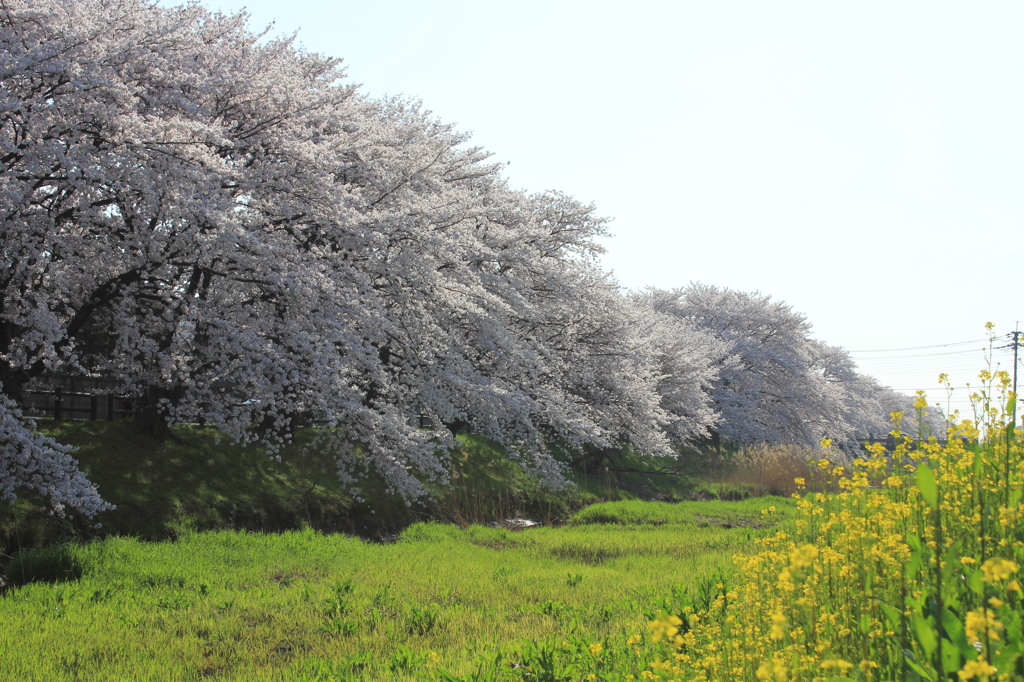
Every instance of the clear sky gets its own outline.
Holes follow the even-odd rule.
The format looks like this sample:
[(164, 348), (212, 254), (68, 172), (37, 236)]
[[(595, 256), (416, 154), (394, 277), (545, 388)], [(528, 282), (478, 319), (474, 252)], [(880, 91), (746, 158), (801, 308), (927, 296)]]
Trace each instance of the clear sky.
[[(350, 79), (371, 95), (413, 96), (508, 165), (504, 173), (514, 187), (532, 191), (558, 189), (595, 206), (612, 221), (603, 263), (625, 287), (678, 287), (694, 281), (769, 294), (809, 317), (816, 337), (851, 350), (863, 371), (900, 390), (928, 389), (931, 400), (946, 402), (935, 377), (946, 370), (957, 385), (970, 381), (983, 363), (984, 322), (992, 321), (1003, 334), (1024, 320), (1024, 39), (1024, 2), (873, 1), (843, 2), (746, 1), (450, 0), (330, 1), (204, 0), (205, 6), (231, 13), (247, 6), (254, 29), (276, 22), (273, 33), (297, 33), (304, 48), (345, 59)], [(1009, 370), (1011, 355), (1005, 349), (996, 358)], [(954, 408), (967, 391), (954, 392)]]

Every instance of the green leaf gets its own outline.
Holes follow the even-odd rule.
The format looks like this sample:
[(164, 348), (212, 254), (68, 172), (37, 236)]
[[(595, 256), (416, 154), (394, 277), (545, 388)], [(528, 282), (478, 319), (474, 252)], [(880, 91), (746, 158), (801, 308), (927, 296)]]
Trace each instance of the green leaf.
[(967, 583), (972, 592), (980, 596), (984, 596), (984, 584), (982, 572), (976, 569), (969, 569), (967, 576)]
[(934, 474), (926, 464), (922, 463), (917, 466), (916, 473), (918, 487), (924, 499), (930, 508), (934, 510), (938, 508), (938, 488)]
[(1002, 650), (996, 654), (992, 662), (993, 665), (999, 670), (1012, 670), (1016, 666), (1017, 660), (1021, 657), (1018, 652), (1007, 649)]
[(955, 671), (960, 669), (963, 664), (962, 654), (959, 648), (947, 645), (943, 647), (942, 654), (943, 667), (945, 671)]
[(912, 623), (915, 635), (918, 642), (921, 646), (927, 658), (931, 659), (937, 648), (938, 641), (935, 630), (930, 620), (917, 613), (912, 615)]
[(944, 608), (942, 612), (942, 622), (946, 637), (956, 648), (960, 649), (967, 646), (965, 630), (965, 626), (960, 617), (948, 608)]
[(934, 681), (937, 677), (936, 673), (932, 670), (918, 663), (905, 650), (905, 661), (908, 667), (919, 675), (923, 680)]
[[(910, 580), (916, 579), (923, 562), (923, 551), (919, 550), (911, 555), (911, 560), (904, 565), (904, 575)], [(918, 602), (923, 603), (923, 600), (917, 600)]]
[[(947, 547), (942, 556), (942, 577), (945, 584), (950, 584), (954, 573), (961, 565), (959, 558), (961, 554), (958, 544), (955, 540)], [(947, 597), (947, 605), (957, 606), (957, 598), (952, 594)]]
[(879, 600), (879, 604), (891, 628), (896, 630), (900, 627), (901, 619), (901, 612), (893, 606), (883, 601)]
[(910, 559), (904, 566), (904, 574), (908, 579), (913, 580), (917, 574), (924, 560), (927, 551), (920, 539), (916, 534), (908, 533), (906, 537), (906, 542), (908, 546), (912, 551)]
[(867, 635), (871, 631), (872, 625), (872, 621), (871, 614), (867, 612), (862, 612), (858, 620), (858, 623), (861, 633)]

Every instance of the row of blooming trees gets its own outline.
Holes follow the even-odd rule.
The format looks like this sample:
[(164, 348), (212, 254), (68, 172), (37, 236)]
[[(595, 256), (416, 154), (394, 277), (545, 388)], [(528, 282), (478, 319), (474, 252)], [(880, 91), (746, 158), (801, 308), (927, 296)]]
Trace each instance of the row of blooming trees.
[[(693, 283), (688, 288), (669, 292), (652, 290), (637, 298), (658, 312), (675, 320), (682, 320), (701, 335), (718, 343), (716, 374), (708, 389), (717, 419), (712, 423), (715, 434), (735, 444), (789, 443), (812, 447), (824, 437), (855, 448), (859, 437), (884, 435), (892, 429), (891, 412), (913, 412), (912, 400), (857, 372), (854, 361), (844, 349), (811, 338), (808, 320), (787, 305), (760, 293), (748, 293)], [(931, 418), (932, 433), (943, 433), (942, 427)]]
[(104, 504), (62, 446), (36, 434), (17, 406), (27, 386), (45, 374), (94, 374), (114, 379), (161, 421), (208, 423), (239, 441), (287, 442), (294, 427), (315, 417), (344, 477), (375, 469), (402, 495), (419, 495), (426, 480), (444, 479), (455, 433), (467, 429), (496, 439), (539, 473), (557, 481), (559, 470), (546, 444), (579, 451), (627, 446), (651, 455), (672, 456), (674, 443), (718, 434), (734, 441), (814, 442), (819, 436), (856, 433), (885, 412), (876, 404), (884, 391), (856, 373), (843, 352), (812, 341), (804, 318), (767, 298), (695, 285), (686, 291), (627, 294), (595, 265), (604, 224), (591, 208), (559, 193), (529, 194), (511, 190), (484, 152), (412, 102), (369, 99), (344, 81), (339, 62), (248, 31), (244, 15), (223, 16), (194, 5), (167, 8), (138, 0), (9, 0), (0, 7), (0, 317), (0, 497), (12, 499), (21, 488), (92, 515)]

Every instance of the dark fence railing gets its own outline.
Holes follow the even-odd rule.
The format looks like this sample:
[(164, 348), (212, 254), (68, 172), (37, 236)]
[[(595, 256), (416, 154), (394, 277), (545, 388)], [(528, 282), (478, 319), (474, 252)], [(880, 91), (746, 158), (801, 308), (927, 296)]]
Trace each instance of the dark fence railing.
[(136, 405), (134, 398), (117, 394), (115, 382), (99, 377), (78, 377), (48, 376), (28, 387), (23, 394), (22, 407), (26, 416), (59, 419), (114, 419), (134, 416)]

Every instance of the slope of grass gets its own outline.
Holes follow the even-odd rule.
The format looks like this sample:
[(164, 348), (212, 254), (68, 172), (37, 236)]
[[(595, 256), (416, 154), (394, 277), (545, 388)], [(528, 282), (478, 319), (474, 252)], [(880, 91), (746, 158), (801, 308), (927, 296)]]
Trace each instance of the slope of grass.
[[(461, 529), (450, 524), (418, 523), (406, 529), (396, 543), (384, 545), (309, 530), (271, 534), (229, 531), (183, 532), (175, 542), (147, 542), (123, 536), (24, 552), (7, 568), (12, 580), (26, 583), (0, 596), (0, 667), (10, 679), (407, 679), (499, 679), (523, 676), (539, 642), (587, 647), (642, 632), (660, 608), (674, 612), (728, 573), (731, 556), (793, 515), (792, 503), (766, 499), (778, 512), (762, 517), (753, 503), (695, 502), (681, 515), (669, 505), (633, 505), (643, 524), (578, 522), (559, 528), (539, 528), (516, 532), (474, 525)], [(39, 568), (55, 563), (70, 569), (38, 575)], [(759, 523), (708, 523), (707, 519), (755, 520)], [(38, 574), (15, 575), (20, 567)]]
[(176, 537), (183, 530), (233, 529), (270, 532), (306, 528), (377, 538), (393, 535), (414, 522), (431, 519), (464, 525), (525, 516), (545, 523), (560, 522), (587, 504), (601, 500), (652, 497), (677, 500), (691, 495), (695, 482), (682, 475), (664, 475), (665, 462), (651, 462), (633, 454), (619, 463), (630, 471), (569, 472), (577, 485), (557, 492), (546, 488), (533, 478), (503, 448), (479, 436), (460, 435), (461, 447), (452, 457), (452, 481), (433, 487), (431, 498), (410, 504), (387, 493), (382, 481), (369, 477), (355, 489), (345, 488), (336, 477), (336, 464), (330, 453), (310, 446), (311, 433), (299, 434), (295, 444), (273, 459), (258, 447), (240, 447), (218, 437), (213, 429), (175, 427), (166, 440), (155, 440), (133, 421), (40, 421), (40, 429), (57, 440), (77, 447), (76, 457), (103, 497), (118, 508), (99, 515), (95, 524), (73, 516), (64, 520), (49, 514), (39, 500), (23, 499), (12, 505), (0, 505), (0, 551), (9, 555), (18, 549), (80, 539), (121, 534), (156, 540)]
[[(101, 534), (130, 534), (149, 539), (172, 538), (184, 529), (230, 528), (271, 531), (307, 526), (344, 532), (357, 532), (362, 521), (360, 510), (336, 479), (333, 460), (318, 451), (300, 452), (301, 444), (277, 461), (258, 448), (243, 448), (218, 439), (212, 430), (183, 427), (174, 429), (170, 438), (164, 441), (153, 440), (134, 422), (126, 420), (113, 422), (89, 421), (40, 422), (48, 435), (79, 448), (75, 454), (87, 475), (98, 485), (101, 495), (118, 508), (100, 514), (95, 521), (103, 526), (98, 529), (80, 519), (53, 518), (31, 500), (21, 500), (12, 508), (0, 507), (0, 528), (7, 546), (34, 546), (77, 537), (91, 537)], [(382, 506), (382, 517), (389, 509)]]

